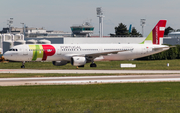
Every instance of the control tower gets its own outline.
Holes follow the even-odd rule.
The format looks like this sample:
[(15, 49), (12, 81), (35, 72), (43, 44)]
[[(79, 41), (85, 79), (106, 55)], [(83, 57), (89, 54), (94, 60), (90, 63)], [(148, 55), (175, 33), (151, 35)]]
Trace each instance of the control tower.
[(73, 37), (90, 37), (90, 34), (92, 34), (94, 29), (94, 28), (89, 22), (85, 22), (81, 25), (77, 25), (71, 26), (72, 34)]

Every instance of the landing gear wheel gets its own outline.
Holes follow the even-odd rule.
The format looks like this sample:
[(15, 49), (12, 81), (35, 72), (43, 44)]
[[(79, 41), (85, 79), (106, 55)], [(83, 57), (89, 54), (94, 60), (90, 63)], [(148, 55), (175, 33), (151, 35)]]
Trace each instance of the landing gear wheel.
[(84, 67), (84, 65), (80, 65), (82, 66), (77, 66), (80, 67)]
[(22, 64), (21, 68), (25, 68), (24, 64), (23, 66)]
[(94, 63), (92, 63), (91, 62), (90, 67), (96, 67), (98, 66)]

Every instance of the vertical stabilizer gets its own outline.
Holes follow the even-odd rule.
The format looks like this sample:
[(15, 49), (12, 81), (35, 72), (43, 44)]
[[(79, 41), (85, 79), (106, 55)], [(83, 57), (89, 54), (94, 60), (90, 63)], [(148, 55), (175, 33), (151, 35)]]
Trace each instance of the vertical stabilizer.
[(162, 40), (164, 35), (165, 28), (167, 20), (160, 20), (150, 33), (147, 37), (141, 44), (155, 44), (159, 45), (162, 44)]
[(130, 24), (129, 29), (129, 35), (132, 31), (132, 24)]

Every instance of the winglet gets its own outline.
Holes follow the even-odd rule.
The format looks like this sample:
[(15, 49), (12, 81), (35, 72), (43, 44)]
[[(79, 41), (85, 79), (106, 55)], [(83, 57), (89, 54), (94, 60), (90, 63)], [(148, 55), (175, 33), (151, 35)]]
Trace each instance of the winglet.
[(161, 44), (161, 40), (163, 40), (164, 33), (167, 20), (160, 20), (150, 33), (145, 40), (141, 43), (139, 44), (145, 44), (146, 43), (151, 44), (155, 44), (160, 45)]

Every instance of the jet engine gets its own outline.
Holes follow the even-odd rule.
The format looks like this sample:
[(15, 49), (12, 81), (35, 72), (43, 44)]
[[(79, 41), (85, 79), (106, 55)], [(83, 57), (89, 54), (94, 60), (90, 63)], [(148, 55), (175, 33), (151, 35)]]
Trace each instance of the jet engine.
[(84, 57), (72, 57), (71, 60), (71, 64), (74, 66), (82, 66), (86, 64), (86, 58)]
[(53, 65), (58, 66), (62, 66), (67, 64), (69, 62), (67, 61), (63, 60), (65, 61), (52, 61)]

